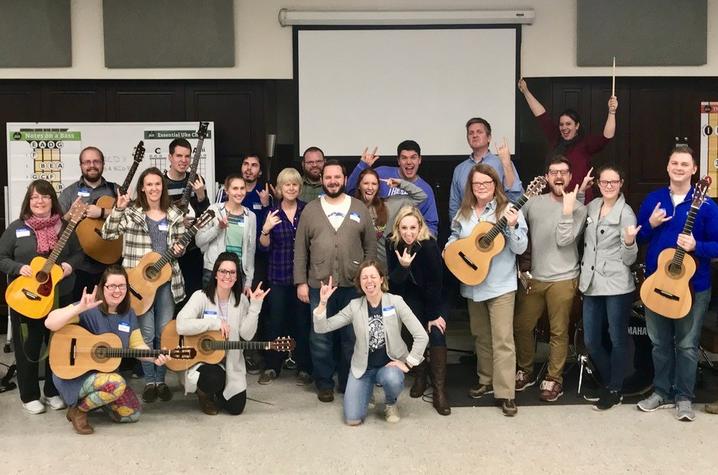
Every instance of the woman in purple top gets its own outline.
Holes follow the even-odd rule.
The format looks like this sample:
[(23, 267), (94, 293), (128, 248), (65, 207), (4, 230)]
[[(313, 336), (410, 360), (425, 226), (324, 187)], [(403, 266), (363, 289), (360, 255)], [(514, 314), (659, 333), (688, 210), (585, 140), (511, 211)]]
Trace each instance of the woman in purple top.
[[(279, 201), (278, 205), (270, 210), (261, 229), (259, 242), (261, 246), (269, 251), (268, 276), (272, 290), (270, 298), (269, 314), (264, 330), (268, 339), (273, 339), (290, 332), (296, 341), (296, 348), (293, 354), (297, 369), (297, 385), (310, 385), (312, 368), (309, 347), (309, 334), (311, 324), (309, 306), (298, 300), (293, 280), (294, 244), (297, 228), (305, 203), (297, 199), (302, 190), (302, 178), (298, 171), (292, 168), (284, 168), (277, 177), (276, 196)], [(259, 384), (268, 384), (279, 375), (284, 359), (284, 353), (269, 351), (265, 353), (265, 369), (258, 380)]]
[[(610, 97), (608, 103), (608, 113), (602, 135), (592, 134), (583, 134), (580, 117), (577, 112), (568, 108), (559, 115), (558, 128), (552, 120), (544, 106), (530, 92), (524, 79), (518, 81), (518, 88), (524, 96), (530, 109), (539, 122), (544, 134), (552, 148), (551, 156), (560, 155), (566, 157), (571, 164), (572, 174), (572, 180), (568, 185), (568, 189), (573, 189), (576, 185), (580, 185), (591, 167), (590, 161), (593, 155), (601, 151), (614, 136), (616, 128), (616, 111), (618, 107), (618, 99), (614, 96)], [(586, 204), (593, 199), (593, 190), (587, 189), (585, 199)]]

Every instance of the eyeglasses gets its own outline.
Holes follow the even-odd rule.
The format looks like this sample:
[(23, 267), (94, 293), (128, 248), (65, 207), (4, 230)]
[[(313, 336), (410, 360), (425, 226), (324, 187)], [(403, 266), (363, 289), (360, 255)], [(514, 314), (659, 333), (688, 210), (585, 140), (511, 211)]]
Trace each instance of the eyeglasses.
[(488, 188), (494, 184), (493, 180), (488, 180), (490, 181), (480, 181), (482, 182), (476, 181), (472, 181), (472, 186), (479, 188)]
[(226, 277), (232, 277), (236, 276), (237, 272), (238, 271), (232, 270), (220, 269), (216, 272), (219, 274)]
[(549, 176), (555, 177), (560, 175), (561, 176), (568, 176), (566, 175), (570, 174), (570, 170), (549, 170), (548, 173)]
[(117, 290), (124, 291), (128, 288), (126, 284), (105, 284), (104, 288), (112, 292), (119, 291)]
[(616, 187), (620, 185), (621, 181), (622, 180), (599, 180), (598, 182), (599, 186), (604, 187)]
[(102, 165), (103, 162), (100, 160), (94, 160), (90, 161), (82, 161), (81, 164), (83, 166), (98, 165)]
[(33, 195), (30, 197), (30, 201), (46, 201), (51, 200), (51, 196), (49, 195)]

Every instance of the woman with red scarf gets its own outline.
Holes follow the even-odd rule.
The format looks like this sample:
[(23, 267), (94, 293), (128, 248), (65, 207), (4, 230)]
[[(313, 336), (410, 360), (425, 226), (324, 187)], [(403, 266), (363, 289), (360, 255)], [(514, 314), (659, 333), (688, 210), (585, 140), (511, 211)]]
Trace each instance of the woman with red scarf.
[[(21, 275), (29, 277), (33, 274), (29, 264), (35, 256), (47, 257), (55, 248), (63, 227), (62, 214), (56, 193), (52, 185), (46, 180), (35, 180), (29, 186), (21, 207), (20, 218), (9, 224), (0, 238), (0, 271), (7, 274), (10, 281)], [(65, 405), (53, 383), (49, 360), (45, 358), (44, 398), (42, 398), (39, 386), (38, 367), (43, 357), (40, 352), (43, 345), (48, 343), (50, 333), (44, 324), (45, 319), (30, 319), (10, 308), (10, 315), (17, 370), (17, 378), (21, 400), (26, 411), (32, 414), (39, 414), (45, 412), (45, 404), (56, 410), (65, 409)], [(59, 306), (63, 307), (72, 303), (72, 292), (75, 278), (72, 269), (81, 262), (82, 256), (76, 236), (73, 233), (56, 261), (63, 268), (63, 278), (54, 291), (59, 298)]]

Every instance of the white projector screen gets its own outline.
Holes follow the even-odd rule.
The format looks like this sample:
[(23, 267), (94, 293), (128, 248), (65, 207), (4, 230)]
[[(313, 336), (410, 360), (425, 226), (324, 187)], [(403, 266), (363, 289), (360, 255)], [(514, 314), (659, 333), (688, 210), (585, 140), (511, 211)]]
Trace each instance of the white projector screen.
[(478, 116), (490, 121), (494, 144), (506, 137), (513, 154), (515, 150), (517, 58), (517, 26), (503, 28), (393, 29), (298, 29), (297, 34), (296, 55), (297, 65), (300, 152), (310, 146), (320, 146), (328, 156), (359, 156), (365, 147), (379, 146), (379, 155), (392, 156), (401, 140), (414, 139), (422, 146), (422, 155), (463, 155), (470, 152), (466, 142), (464, 125), (469, 118)]

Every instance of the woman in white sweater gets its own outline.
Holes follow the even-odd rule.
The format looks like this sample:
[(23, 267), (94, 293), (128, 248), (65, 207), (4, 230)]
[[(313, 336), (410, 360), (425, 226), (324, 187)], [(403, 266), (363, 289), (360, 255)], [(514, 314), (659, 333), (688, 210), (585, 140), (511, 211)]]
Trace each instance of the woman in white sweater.
[[(177, 330), (180, 335), (195, 335), (209, 331), (221, 331), (224, 338), (233, 341), (242, 340), (251, 340), (257, 329), (258, 317), (264, 298), (270, 290), (263, 291), (260, 283), (254, 291), (250, 291), (249, 298), (242, 294), (243, 284), (237, 254), (230, 252), (223, 252), (216, 258), (209, 282), (204, 289), (195, 292), (177, 316)], [(221, 407), (233, 415), (242, 414), (246, 403), (246, 369), (242, 350), (230, 350), (221, 364), (198, 364), (187, 370), (185, 377), (185, 393), (196, 392), (202, 412), (209, 415), (216, 415)]]

